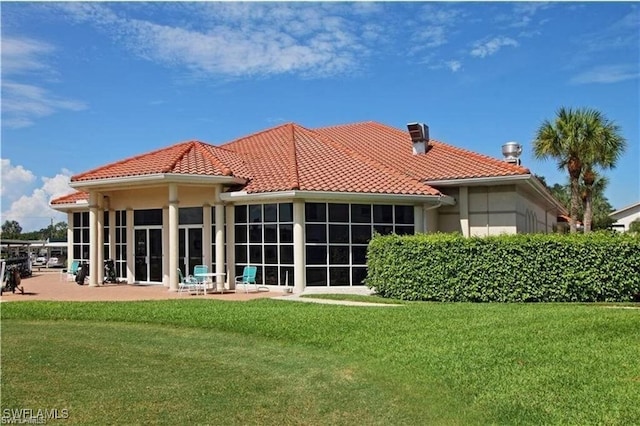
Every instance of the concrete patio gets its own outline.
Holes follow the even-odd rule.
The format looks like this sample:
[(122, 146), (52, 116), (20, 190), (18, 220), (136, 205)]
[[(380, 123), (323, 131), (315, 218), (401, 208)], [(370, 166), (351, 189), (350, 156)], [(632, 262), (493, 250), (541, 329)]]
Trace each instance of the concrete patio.
[(267, 298), (287, 296), (286, 293), (276, 291), (242, 292), (211, 293), (195, 295), (184, 293), (170, 292), (165, 286), (157, 285), (105, 284), (98, 287), (90, 287), (86, 285), (79, 285), (74, 281), (61, 280), (61, 275), (59, 270), (34, 271), (33, 276), (22, 279), (20, 286), (24, 289), (24, 295), (17, 291), (15, 294), (4, 292), (0, 298), (0, 302), (39, 300), (60, 301), (125, 301), (148, 300), (181, 299), (204, 299), (238, 301), (245, 301), (260, 298)]

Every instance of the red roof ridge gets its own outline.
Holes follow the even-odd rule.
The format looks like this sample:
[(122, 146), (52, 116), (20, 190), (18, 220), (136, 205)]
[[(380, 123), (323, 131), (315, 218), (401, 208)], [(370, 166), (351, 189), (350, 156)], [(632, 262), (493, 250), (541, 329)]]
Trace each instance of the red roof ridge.
[[(97, 167), (76, 175), (72, 176), (70, 180), (73, 181), (78, 180), (99, 170), (103, 169), (128, 162), (157, 153), (163, 151), (168, 150), (172, 148), (177, 148), (181, 145), (186, 145), (199, 141), (190, 140), (176, 143), (167, 147), (159, 148), (155, 150), (143, 153), (136, 155), (104, 165)], [(182, 158), (182, 155), (179, 157)]]
[[(335, 141), (331, 138), (318, 133), (318, 132), (298, 126), (310, 132), (321, 141), (342, 152), (365, 163), (366, 164), (379, 170), (389, 175), (409, 180), (422, 186), (426, 186), (427, 188), (432, 190), (436, 193), (440, 194), (440, 191), (426, 184), (422, 181), (412, 176), (385, 165), (366, 155), (364, 155), (341, 144)], [(373, 123), (371, 122), (367, 122), (363, 123), (356, 123), (361, 124)]]
[(237, 152), (232, 149), (226, 148), (226, 146), (251, 138), (253, 138), (265, 133), (271, 132), (284, 127), (293, 125), (294, 126), (300, 126), (293, 122), (288, 122), (283, 124), (261, 130), (251, 134), (237, 138), (225, 143), (218, 148), (226, 149), (232, 152)]
[[(197, 141), (193, 142), (196, 149), (197, 149), (214, 164), (215, 167), (221, 170), (224, 176), (230, 176), (234, 174), (231, 169), (212, 153), (210, 149), (206, 149), (205, 146), (212, 149), (216, 149), (216, 147), (212, 145), (202, 142)], [(180, 159), (183, 157), (181, 155)]]
[(195, 141), (190, 141), (185, 143), (184, 142), (184, 146), (174, 160), (161, 170), (162, 173), (168, 173), (175, 168), (179, 161), (181, 161), (184, 157), (195, 145)]

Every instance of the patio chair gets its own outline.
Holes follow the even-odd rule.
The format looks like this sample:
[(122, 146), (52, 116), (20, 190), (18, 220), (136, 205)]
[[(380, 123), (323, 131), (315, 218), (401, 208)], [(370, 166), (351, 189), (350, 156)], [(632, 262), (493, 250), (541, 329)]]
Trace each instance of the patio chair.
[(199, 284), (194, 276), (188, 275), (186, 278), (183, 274), (180, 268), (178, 268), (179, 282), (178, 292), (180, 293), (184, 291), (192, 292), (193, 291), (198, 291)]
[(64, 275), (64, 280), (69, 281), (74, 281), (80, 265), (80, 261), (74, 259), (68, 269), (62, 269), (60, 273), (60, 280), (62, 281)]
[(200, 286), (200, 288), (204, 289), (208, 284), (208, 277), (207, 277), (202, 274), (206, 274), (210, 271), (208, 271), (208, 266), (206, 265), (197, 265), (195, 266), (194, 267), (194, 271), (193, 275), (196, 280)]
[(243, 270), (243, 275), (235, 277), (235, 287), (237, 292), (239, 285), (244, 285), (245, 293), (248, 293), (247, 285), (253, 285), (257, 291), (259, 291), (257, 283), (256, 284), (257, 267), (253, 266), (246, 266)]

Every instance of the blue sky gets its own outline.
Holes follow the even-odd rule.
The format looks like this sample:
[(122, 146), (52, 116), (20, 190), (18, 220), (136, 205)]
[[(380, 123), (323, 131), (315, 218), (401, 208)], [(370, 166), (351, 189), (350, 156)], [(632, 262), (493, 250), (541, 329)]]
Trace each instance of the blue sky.
[(50, 198), (71, 192), (67, 181), (73, 175), (111, 162), (190, 139), (218, 144), (289, 121), (310, 128), (372, 120), (400, 128), (415, 120), (429, 124), (432, 138), (501, 159), (501, 144), (514, 140), (524, 145), (523, 164), (552, 183), (566, 183), (566, 173), (558, 171), (555, 162), (533, 159), (531, 141), (543, 119), (552, 119), (560, 106), (596, 108), (620, 125), (629, 147), (615, 170), (606, 173), (610, 180), (606, 195), (616, 210), (640, 200), (640, 90), (640, 5), (632, 2), (481, 3), (477, 2), (342, 3), (130, 2), (2, 2), (2, 220), (17, 220), (27, 232), (67, 218), (48, 208)]

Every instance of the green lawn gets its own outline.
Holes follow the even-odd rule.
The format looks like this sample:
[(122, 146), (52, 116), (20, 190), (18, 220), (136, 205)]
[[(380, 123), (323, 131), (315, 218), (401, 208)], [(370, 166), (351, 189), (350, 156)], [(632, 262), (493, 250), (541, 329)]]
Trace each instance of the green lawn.
[(458, 304), (408, 303), (398, 307), (359, 307), (263, 300), (248, 302), (229, 302), (205, 300), (175, 300), (151, 302), (99, 303), (18, 302), (1, 304), (2, 414), (7, 409), (68, 409), (69, 417), (64, 423), (87, 424), (302, 424), (306, 425), (529, 424), (636, 424), (640, 416), (640, 310), (593, 304)]

